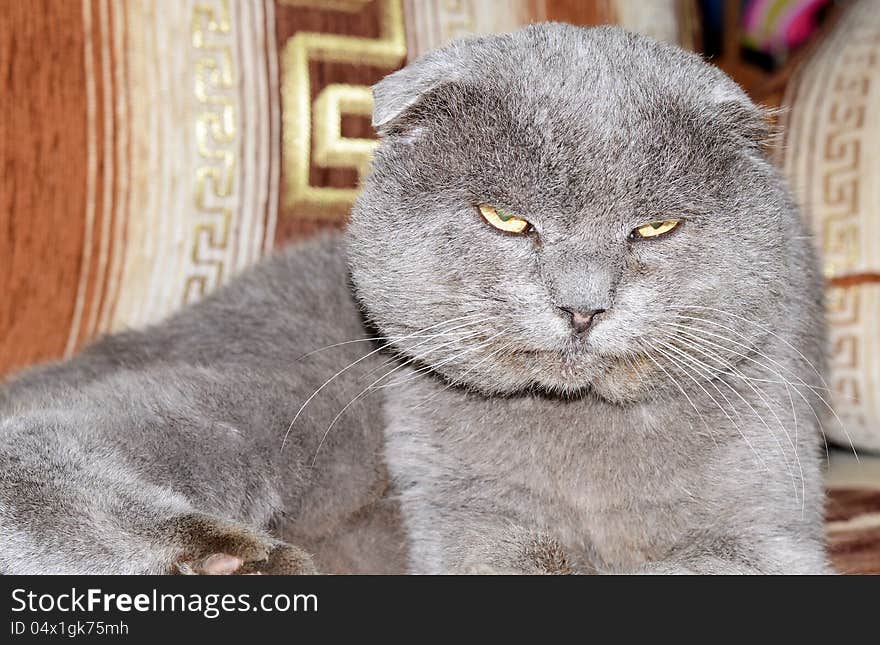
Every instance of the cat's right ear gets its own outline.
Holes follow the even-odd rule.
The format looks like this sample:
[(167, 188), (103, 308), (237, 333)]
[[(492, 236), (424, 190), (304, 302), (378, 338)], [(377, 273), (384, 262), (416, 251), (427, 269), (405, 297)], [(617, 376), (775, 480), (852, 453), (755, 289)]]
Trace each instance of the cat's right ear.
[(372, 91), (374, 105), (372, 119), (372, 125), (380, 135), (387, 135), (393, 130), (406, 130), (406, 118), (425, 96), (443, 85), (457, 80), (461, 73), (460, 59), (457, 48), (453, 46), (431, 52), (397, 71), (387, 76), (373, 86)]

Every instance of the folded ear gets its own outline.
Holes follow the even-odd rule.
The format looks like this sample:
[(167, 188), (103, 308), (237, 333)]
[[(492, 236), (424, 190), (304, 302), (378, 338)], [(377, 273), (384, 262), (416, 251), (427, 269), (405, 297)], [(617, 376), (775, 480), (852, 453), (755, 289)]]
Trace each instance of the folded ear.
[(381, 133), (385, 133), (422, 99), (427, 94), (445, 84), (458, 79), (462, 75), (461, 56), (462, 43), (454, 43), (448, 47), (431, 52), (403, 68), (387, 76), (373, 86), (372, 91), (374, 103), (372, 122), (373, 127)]
[(773, 124), (776, 113), (772, 110), (756, 104), (737, 86), (731, 87), (732, 83), (726, 83), (724, 87), (718, 87), (713, 91), (714, 109), (718, 119), (726, 128), (749, 144), (758, 148), (762, 148), (771, 144), (776, 131)]

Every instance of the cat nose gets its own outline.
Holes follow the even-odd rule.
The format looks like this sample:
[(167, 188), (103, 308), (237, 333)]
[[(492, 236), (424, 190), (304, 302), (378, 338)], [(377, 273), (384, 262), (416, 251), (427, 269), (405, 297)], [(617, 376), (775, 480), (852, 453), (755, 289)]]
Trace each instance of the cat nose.
[(603, 309), (591, 309), (585, 310), (559, 306), (558, 308), (566, 314), (575, 333), (580, 335), (586, 333), (593, 323), (595, 316), (607, 310)]

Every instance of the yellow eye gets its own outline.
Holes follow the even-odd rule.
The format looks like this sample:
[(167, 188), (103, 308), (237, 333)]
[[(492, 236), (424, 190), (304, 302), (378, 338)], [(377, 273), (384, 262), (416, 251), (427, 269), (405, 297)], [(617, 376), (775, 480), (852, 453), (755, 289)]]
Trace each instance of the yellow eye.
[(640, 238), (651, 238), (660, 236), (670, 232), (680, 224), (680, 220), (676, 219), (668, 219), (666, 220), (659, 220), (650, 222), (638, 227), (630, 234), (633, 239)]
[(503, 231), (516, 234), (526, 233), (531, 227), (531, 224), (526, 220), (512, 215), (500, 209), (498, 209), (487, 204), (483, 204), (478, 207), (481, 214), (488, 223), (497, 229)]

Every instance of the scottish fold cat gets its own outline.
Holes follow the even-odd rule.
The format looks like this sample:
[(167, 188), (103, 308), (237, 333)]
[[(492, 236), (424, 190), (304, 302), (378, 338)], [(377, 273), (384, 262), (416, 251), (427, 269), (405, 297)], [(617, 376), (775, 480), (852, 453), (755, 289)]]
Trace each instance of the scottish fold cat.
[(829, 570), (823, 548), (820, 423), (825, 420), (822, 284), (811, 242), (783, 180), (761, 150), (768, 131), (763, 112), (722, 72), (689, 53), (622, 30), (540, 23), (513, 33), (455, 41), (377, 83), (373, 121), (381, 140), (346, 232), (304, 242), (248, 271), (214, 294), (156, 326), (105, 337), (71, 360), (26, 371), (0, 389), (0, 573), (307, 573), (314, 572), (521, 573), (817, 573)]

